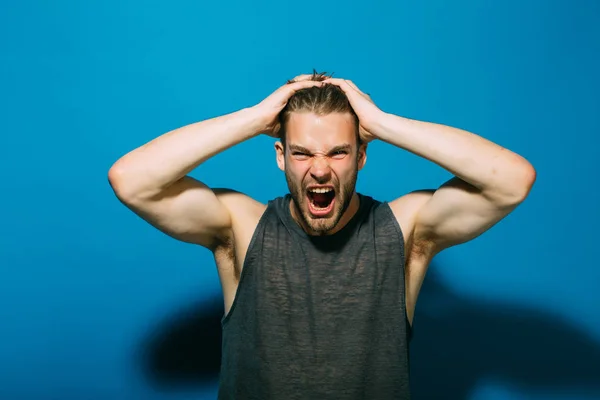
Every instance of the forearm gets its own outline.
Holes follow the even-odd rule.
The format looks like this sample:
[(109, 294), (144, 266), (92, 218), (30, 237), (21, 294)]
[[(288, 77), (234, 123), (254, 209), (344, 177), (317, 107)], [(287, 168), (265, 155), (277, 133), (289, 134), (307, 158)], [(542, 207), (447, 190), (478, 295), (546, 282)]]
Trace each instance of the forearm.
[(380, 119), (376, 135), (379, 139), (404, 149), (429, 160), (444, 168), (459, 178), (488, 194), (503, 199), (516, 199), (525, 196), (529, 190), (535, 175), (533, 168), (523, 157), (500, 146), (482, 137), (467, 131), (439, 124), (413, 120), (386, 113), (385, 117)]
[(202, 163), (213, 156), (233, 146), (259, 134), (262, 128), (261, 121), (254, 109), (248, 108), (233, 113), (195, 123), (173, 130), (162, 135), (126, 154), (114, 164), (109, 173), (111, 184), (121, 190), (125, 195), (150, 196), (163, 190), (186, 175)]

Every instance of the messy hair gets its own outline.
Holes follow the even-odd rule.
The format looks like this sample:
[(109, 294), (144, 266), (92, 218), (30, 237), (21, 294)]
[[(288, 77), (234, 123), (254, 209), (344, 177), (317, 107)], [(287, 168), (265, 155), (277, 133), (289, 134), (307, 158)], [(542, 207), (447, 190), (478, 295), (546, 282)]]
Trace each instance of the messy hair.
[[(325, 84), (321, 86), (315, 86), (299, 90), (293, 95), (289, 99), (286, 105), (279, 115), (280, 130), (279, 133), (280, 139), (284, 147), (286, 146), (286, 125), (292, 112), (311, 112), (320, 115), (327, 115), (333, 113), (350, 113), (353, 117), (355, 122), (357, 142), (360, 146), (359, 126), (358, 117), (352, 108), (346, 95), (341, 88), (336, 85), (330, 84)], [(316, 81), (321, 81), (333, 77), (325, 72), (319, 73), (314, 70), (309, 80)], [(295, 80), (288, 80), (288, 84), (293, 83)]]

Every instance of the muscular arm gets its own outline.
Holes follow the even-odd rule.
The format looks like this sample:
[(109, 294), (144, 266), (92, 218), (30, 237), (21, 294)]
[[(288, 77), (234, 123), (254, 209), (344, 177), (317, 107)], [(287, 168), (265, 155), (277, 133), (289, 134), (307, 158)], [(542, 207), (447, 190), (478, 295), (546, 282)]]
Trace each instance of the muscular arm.
[(187, 174), (210, 157), (258, 134), (259, 126), (257, 114), (250, 109), (245, 109), (235, 113), (196, 123), (171, 131), (130, 152), (117, 161), (111, 168), (108, 175), (110, 184), (119, 200), (138, 215), (155, 227), (178, 240), (201, 245), (208, 248), (213, 248), (227, 236), (227, 232), (231, 225), (231, 219), (228, 211), (219, 199), (219, 192), (211, 189)]
[(535, 180), (535, 170), (525, 159), (497, 145), (471, 133), (443, 125), (407, 120), (394, 116), (383, 122), (385, 130), (381, 139), (418, 154), (443, 167), (455, 175), (437, 189), (415, 192), (402, 197), (389, 204), (411, 233), (407, 263), (407, 289), (406, 297), (408, 317), (412, 321), (417, 298), (429, 264), (432, 258), (443, 249), (474, 239), (489, 229), (516, 208), (527, 196)]
[[(330, 78), (326, 82), (340, 86), (347, 96), (360, 121), (361, 137), (367, 141), (377, 138), (432, 161), (456, 176), (436, 190), (422, 206), (415, 217), (412, 239), (422, 245), (427, 243), (434, 252), (470, 240), (483, 233), (509, 213), (525, 199), (535, 181), (536, 173), (531, 164), (521, 156), (470, 132), (444, 125), (413, 120), (386, 113), (379, 109), (370, 98), (349, 80)], [(403, 203), (402, 198), (390, 204), (397, 214), (402, 212), (398, 209)]]
[(230, 190), (213, 190), (186, 174), (211, 157), (243, 141), (263, 133), (276, 135), (277, 116), (293, 94), (301, 89), (320, 84), (302, 79), (296, 82), (284, 85), (254, 107), (248, 108), (226, 115), (195, 123), (170, 131), (126, 154), (111, 167), (108, 174), (109, 182), (120, 201), (149, 223), (165, 233), (182, 241), (198, 244), (213, 250), (229, 237), (232, 224), (232, 211), (226, 204), (252, 204), (252, 200), (241, 194), (235, 194), (235, 201), (221, 201)]
[(406, 298), (408, 316), (411, 321), (419, 290), (429, 264), (434, 255), (445, 248), (473, 239), (487, 230), (516, 208), (527, 196), (536, 178), (536, 172), (530, 163), (521, 156), (470, 132), (439, 124), (412, 120), (384, 112), (377, 107), (370, 97), (349, 80), (330, 78), (325, 82), (337, 85), (345, 92), (360, 122), (359, 134), (364, 142), (379, 139), (432, 161), (452, 173), (455, 176), (436, 190), (424, 190), (408, 194), (389, 203), (404, 232), (407, 246), (407, 294)]
[(536, 174), (530, 163), (522, 157), (500, 146), (470, 132), (439, 124), (411, 120), (388, 114), (381, 120), (379, 138), (430, 160), (453, 173), (454, 177), (437, 189), (423, 205), (416, 216), (414, 237), (416, 241), (425, 241), (431, 244), (435, 253), (454, 245), (468, 241), (480, 235), (498, 222), (512, 211), (525, 199), (534, 183)]

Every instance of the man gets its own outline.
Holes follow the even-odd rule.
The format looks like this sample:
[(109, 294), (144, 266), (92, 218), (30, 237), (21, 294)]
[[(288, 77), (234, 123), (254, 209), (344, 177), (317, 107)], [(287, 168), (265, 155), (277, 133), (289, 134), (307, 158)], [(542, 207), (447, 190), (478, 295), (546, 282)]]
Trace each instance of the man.
[[(315, 73), (294, 78), (254, 107), (173, 130), (126, 154), (109, 170), (109, 181), (120, 200), (149, 223), (174, 238), (206, 247), (214, 253), (224, 297), (223, 344), (219, 399), (409, 399), (409, 337), (417, 297), (430, 260), (442, 250), (477, 237), (507, 215), (526, 198), (535, 180), (535, 170), (524, 158), (474, 134), (448, 126), (412, 120), (383, 112), (353, 82)], [(210, 157), (262, 133), (282, 139), (275, 144), (277, 164), (285, 173), (290, 193), (263, 204), (237, 191), (210, 188), (186, 174)], [(354, 190), (358, 171), (365, 165), (367, 144), (376, 138), (439, 164), (456, 176), (436, 190), (413, 191), (389, 202), (379, 202)]]

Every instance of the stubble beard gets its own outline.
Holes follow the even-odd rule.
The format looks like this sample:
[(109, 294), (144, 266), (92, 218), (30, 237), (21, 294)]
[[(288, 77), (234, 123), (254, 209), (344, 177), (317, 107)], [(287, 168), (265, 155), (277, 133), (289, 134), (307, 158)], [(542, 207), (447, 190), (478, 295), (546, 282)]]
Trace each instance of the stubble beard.
[(294, 181), (286, 168), (285, 173), (287, 183), (297, 215), (301, 218), (303, 222), (310, 230), (309, 234), (321, 236), (326, 235), (336, 227), (345, 212), (348, 208), (355, 190), (357, 180), (358, 168), (355, 168), (351, 177), (340, 189), (339, 183), (334, 186), (336, 194), (334, 207), (332, 216), (324, 218), (316, 218), (312, 216), (308, 208), (307, 189), (300, 183)]

